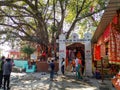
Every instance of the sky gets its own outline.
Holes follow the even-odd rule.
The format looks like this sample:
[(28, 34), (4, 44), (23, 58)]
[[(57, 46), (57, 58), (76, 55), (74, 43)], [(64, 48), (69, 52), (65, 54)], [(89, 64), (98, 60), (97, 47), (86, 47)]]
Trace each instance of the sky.
[(9, 46), (6, 44), (2, 45), (0, 45), (0, 47), (1, 51), (2, 49), (1, 54), (0, 56), (4, 56), (7, 57), (8, 55), (8, 51), (11, 50)]

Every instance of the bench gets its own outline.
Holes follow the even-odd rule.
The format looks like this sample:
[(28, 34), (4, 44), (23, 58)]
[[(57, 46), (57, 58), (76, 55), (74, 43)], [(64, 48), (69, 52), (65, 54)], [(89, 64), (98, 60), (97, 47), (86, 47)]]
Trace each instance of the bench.
[(29, 65), (26, 66), (26, 71), (27, 73), (31, 73), (36, 71), (36, 65), (32, 65), (31, 69), (30, 67), (29, 69)]

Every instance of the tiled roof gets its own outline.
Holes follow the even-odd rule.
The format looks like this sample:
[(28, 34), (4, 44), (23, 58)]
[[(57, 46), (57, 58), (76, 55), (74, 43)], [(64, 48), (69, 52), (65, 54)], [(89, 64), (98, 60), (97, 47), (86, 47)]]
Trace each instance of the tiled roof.
[(120, 0), (110, 0), (106, 9), (104, 12), (104, 13), (98, 26), (92, 38), (92, 43), (98, 42), (97, 41), (99, 38), (101, 36), (108, 25), (112, 20), (116, 13), (117, 12), (115, 11), (120, 9)]

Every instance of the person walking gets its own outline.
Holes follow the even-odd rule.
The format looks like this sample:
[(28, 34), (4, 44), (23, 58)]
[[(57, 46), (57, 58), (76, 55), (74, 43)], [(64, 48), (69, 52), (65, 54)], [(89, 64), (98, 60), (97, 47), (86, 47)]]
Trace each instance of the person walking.
[(11, 89), (10, 88), (9, 86), (10, 82), (10, 76), (12, 69), (11, 59), (9, 58), (7, 58), (6, 61), (3, 66), (3, 70), (4, 82), (4, 90), (6, 90), (6, 83), (7, 85), (7, 90)]
[(64, 76), (64, 72), (65, 62), (64, 58), (62, 58), (61, 67), (61, 71)]
[(82, 79), (82, 61), (80, 57), (78, 60), (78, 79)]
[(78, 78), (78, 72), (79, 74), (78, 70), (79, 71), (78, 65), (78, 61), (79, 61), (77, 57), (75, 59), (75, 64), (76, 74), (76, 78)]
[(2, 88), (3, 75), (3, 67), (5, 56), (1, 56), (3, 57), (0, 59), (0, 88)]
[(73, 59), (72, 62), (72, 72), (75, 72), (75, 59)]
[(51, 60), (50, 65), (51, 70), (50, 71), (50, 80), (53, 81), (54, 75), (54, 71), (55, 67), (54, 60)]

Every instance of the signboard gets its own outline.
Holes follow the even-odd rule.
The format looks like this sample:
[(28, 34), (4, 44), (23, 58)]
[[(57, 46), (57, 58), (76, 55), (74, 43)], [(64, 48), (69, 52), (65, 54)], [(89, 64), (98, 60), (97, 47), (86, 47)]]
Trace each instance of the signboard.
[(57, 40), (58, 44), (59, 43), (71, 42), (75, 43), (76, 42), (81, 42), (90, 41), (92, 39), (77, 39), (75, 40), (69, 39), (65, 40)]
[(37, 60), (35, 59), (37, 59), (37, 56), (35, 54), (31, 54), (31, 59)]

